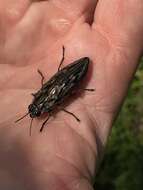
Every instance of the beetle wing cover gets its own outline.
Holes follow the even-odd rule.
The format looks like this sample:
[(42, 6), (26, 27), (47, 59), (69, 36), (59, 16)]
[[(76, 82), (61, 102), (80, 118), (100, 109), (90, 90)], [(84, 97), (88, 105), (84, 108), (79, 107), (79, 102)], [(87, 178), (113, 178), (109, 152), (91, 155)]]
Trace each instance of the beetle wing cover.
[(86, 58), (82, 58), (70, 64), (62, 69), (53, 76), (50, 80), (45, 83), (39, 91), (35, 94), (35, 99), (34, 97), (33, 103), (35, 103), (38, 105), (42, 104), (41, 105), (41, 107), (45, 107), (45, 109), (49, 106), (53, 107), (60, 102), (64, 100), (65, 96), (69, 95), (72, 91), (72, 90), (80, 81), (83, 78), (87, 71), (88, 70), (89, 58), (85, 57)]

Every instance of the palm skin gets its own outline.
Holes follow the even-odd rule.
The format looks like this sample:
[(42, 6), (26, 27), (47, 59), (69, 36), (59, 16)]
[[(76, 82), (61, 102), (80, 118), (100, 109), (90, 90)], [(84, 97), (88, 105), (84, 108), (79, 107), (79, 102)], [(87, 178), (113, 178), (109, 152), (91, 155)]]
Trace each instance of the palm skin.
[[(1, 3), (1, 18), (5, 18), (5, 22), (1, 22), (0, 45), (1, 49), (0, 56), (0, 68), (1, 72), (0, 79), (0, 103), (1, 107), (0, 122), (0, 166), (1, 170), (0, 174), (1, 178), (0, 185), (1, 189), (43, 189), (77, 189), (88, 190), (92, 189), (92, 181), (95, 175), (97, 166), (103, 155), (104, 148), (112, 125), (127, 90), (128, 85), (132, 77), (143, 49), (142, 43), (143, 24), (139, 22), (143, 12), (143, 3), (139, 2), (135, 5), (129, 0), (127, 4), (122, 4), (120, 0), (108, 2), (108, 11), (107, 4), (104, 0), (99, 1), (96, 7), (96, 1), (90, 1), (86, 0), (81, 2), (77, 1), (70, 2), (54, 0), (56, 1), (36, 1), (29, 3), (28, 1), (24, 3), (17, 1), (11, 5), (9, 2), (5, 3)], [(14, 121), (27, 112), (27, 107), (31, 103), (32, 99), (31, 93), (36, 92), (40, 87), (40, 77), (37, 73), (37, 69), (41, 70), (47, 80), (57, 71), (62, 55), (62, 46), (65, 45), (65, 55), (64, 66), (81, 57), (88, 56), (91, 60), (88, 74), (85, 80), (81, 85), (87, 88), (95, 88), (96, 92), (81, 92), (75, 95), (72, 100), (65, 105), (67, 110), (73, 112), (80, 118), (81, 122), (79, 123), (71, 116), (61, 111), (54, 114), (46, 125), (42, 133), (38, 133), (44, 118), (34, 120), (31, 138), (29, 135), (29, 128), (30, 120), (28, 117), (15, 124)]]

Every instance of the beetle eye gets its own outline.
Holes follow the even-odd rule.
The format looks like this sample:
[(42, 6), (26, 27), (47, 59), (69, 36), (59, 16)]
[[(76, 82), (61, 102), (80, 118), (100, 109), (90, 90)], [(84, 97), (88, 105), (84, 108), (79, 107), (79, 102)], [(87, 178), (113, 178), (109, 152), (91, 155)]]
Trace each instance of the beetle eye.
[(36, 105), (32, 104), (31, 103), (28, 107), (29, 113), (30, 113), (30, 117), (33, 118), (41, 115), (41, 113)]

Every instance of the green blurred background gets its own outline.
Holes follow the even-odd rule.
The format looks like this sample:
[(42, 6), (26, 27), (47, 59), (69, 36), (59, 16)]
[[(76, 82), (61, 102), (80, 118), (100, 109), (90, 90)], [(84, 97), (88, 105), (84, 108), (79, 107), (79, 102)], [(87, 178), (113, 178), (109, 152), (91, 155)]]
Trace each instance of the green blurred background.
[(143, 59), (142, 59), (131, 86), (129, 90), (128, 95), (123, 106), (120, 114), (112, 130), (111, 136), (105, 154), (104, 159), (98, 172), (97, 176), (95, 180), (95, 184), (96, 190), (143, 190)]

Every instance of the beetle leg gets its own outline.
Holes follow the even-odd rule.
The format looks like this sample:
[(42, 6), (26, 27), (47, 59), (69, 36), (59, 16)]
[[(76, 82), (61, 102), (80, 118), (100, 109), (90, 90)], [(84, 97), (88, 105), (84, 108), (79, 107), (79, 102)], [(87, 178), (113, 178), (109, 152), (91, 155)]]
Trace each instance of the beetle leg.
[(92, 92), (96, 90), (94, 89), (90, 89), (84, 88), (86, 89), (82, 88), (84, 89), (79, 88), (81, 89), (75, 90), (73, 90), (71, 94), (74, 94), (72, 95), (77, 94), (77, 91), (80, 92), (84, 91), (88, 91)]
[(90, 89), (84, 88), (86, 89), (82, 89), (80, 90), (91, 91), (95, 91), (95, 89)]
[(36, 71), (40, 74), (41, 78), (41, 85), (43, 88), (43, 82), (45, 78), (41, 71), (39, 69)]
[(58, 71), (60, 71), (60, 69), (64, 61), (65, 55), (65, 47), (63, 45), (63, 55), (58, 68)]
[(36, 97), (36, 94), (35, 93), (31, 93), (32, 96), (35, 97)]
[(68, 111), (63, 108), (61, 110), (71, 115), (79, 122), (80, 122), (80, 119), (73, 113)]
[(41, 133), (45, 125), (49, 119), (50, 118), (50, 114), (48, 117), (43, 123), (40, 129), (40, 131)]

